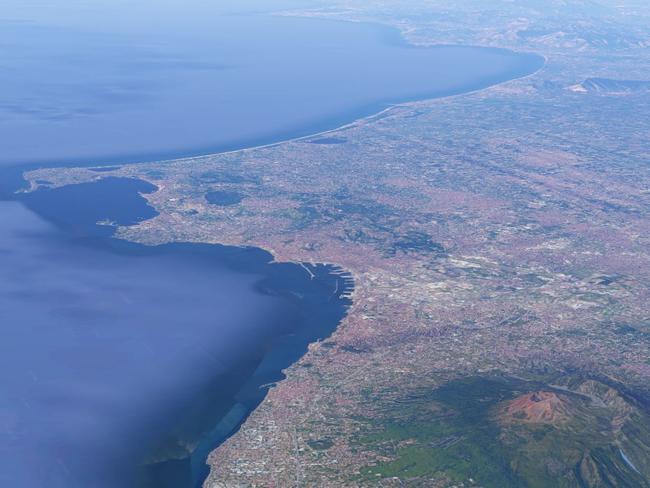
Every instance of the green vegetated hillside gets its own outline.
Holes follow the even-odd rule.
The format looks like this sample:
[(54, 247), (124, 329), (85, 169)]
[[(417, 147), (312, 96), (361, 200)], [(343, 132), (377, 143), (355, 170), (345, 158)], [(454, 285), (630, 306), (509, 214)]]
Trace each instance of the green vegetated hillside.
[(570, 488), (623, 487), (650, 487), (650, 417), (637, 401), (615, 388), (595, 380), (573, 377), (556, 378), (551, 382), (533, 382), (501, 377), (475, 377), (452, 382), (433, 390), (421, 389), (384, 401), (369, 421), (370, 427), (359, 437), (360, 447), (377, 451), (379, 462), (363, 469), (360, 481), (367, 482), (383, 478), (398, 478), (408, 486), (424, 486), (439, 479), (462, 483), (466, 486), (533, 488), (562, 487)]

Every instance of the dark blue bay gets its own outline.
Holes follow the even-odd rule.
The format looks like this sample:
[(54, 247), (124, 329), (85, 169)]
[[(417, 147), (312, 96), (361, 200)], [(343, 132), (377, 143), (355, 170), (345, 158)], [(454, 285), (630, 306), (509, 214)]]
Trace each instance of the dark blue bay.
[(75, 185), (21, 195), (18, 202), (0, 202), (0, 310), (3, 340), (0, 345), (1, 421), (0, 485), (18, 487), (196, 487), (207, 473), (206, 455), (235, 429), (265, 396), (268, 385), (283, 378), (281, 371), (303, 355), (309, 343), (330, 336), (344, 315), (350, 300), (339, 297), (341, 290), (350, 290), (350, 279), (332, 266), (309, 266), (314, 278), (298, 264), (271, 264), (271, 255), (259, 249), (183, 243), (147, 246), (109, 238), (106, 227), (93, 224), (99, 219), (130, 225), (155, 214), (138, 192), (152, 190), (145, 182), (123, 178), (106, 178), (96, 183)]

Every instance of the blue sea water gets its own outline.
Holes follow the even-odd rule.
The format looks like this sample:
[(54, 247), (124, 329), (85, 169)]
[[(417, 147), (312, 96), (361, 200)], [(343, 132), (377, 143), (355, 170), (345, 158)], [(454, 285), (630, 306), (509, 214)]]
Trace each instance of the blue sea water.
[[(266, 394), (266, 385), (283, 377), (281, 371), (302, 355), (309, 343), (332, 334), (350, 302), (332, 292), (349, 288), (349, 279), (330, 266), (312, 266), (313, 279), (297, 264), (270, 264), (270, 255), (260, 250), (179, 243), (150, 247), (111, 239), (113, 227), (95, 224), (100, 221), (130, 225), (157, 214), (139, 195), (156, 189), (142, 181), (109, 178), (93, 183), (17, 195), (23, 169), (45, 165), (92, 165), (196, 154), (268, 143), (332, 128), (401, 101), (459, 93), (527, 74), (541, 66), (541, 58), (499, 50), (463, 47), (416, 48), (405, 45), (394, 30), (372, 25), (261, 15), (268, 1), (242, 7), (240, 2), (166, 2), (6, 0), (0, 13), (0, 330), (0, 486), (68, 488), (150, 486), (179, 488), (201, 484), (207, 453), (225, 439)], [(286, 0), (284, 6), (301, 6), (307, 2)]]
[(267, 143), (329, 129), (380, 110), (389, 104), (468, 91), (530, 73), (542, 65), (541, 57), (502, 50), (456, 46), (418, 48), (407, 45), (396, 30), (369, 24), (272, 16), (213, 13), (209, 8), (197, 9), (193, 24), (191, 2), (175, 18), (172, 11), (148, 20), (142, 11), (138, 29), (131, 8), (123, 8), (124, 21), (104, 20), (90, 24), (82, 19), (29, 20), (29, 11), (4, 20), (0, 11), (0, 138), (2, 145), (0, 164), (41, 162), (60, 163), (155, 159), (211, 152)]
[(157, 214), (139, 194), (154, 190), (148, 183), (126, 178), (107, 178), (95, 183), (74, 185), (22, 195), (17, 202), (0, 202), (0, 379), (0, 486), (25, 487), (195, 487), (207, 473), (207, 454), (232, 431), (265, 396), (268, 386), (282, 378), (282, 371), (304, 354), (309, 343), (329, 337), (343, 316), (350, 301), (339, 294), (350, 289), (346, 275), (331, 266), (310, 266), (310, 272), (295, 264), (271, 264), (271, 256), (262, 250), (182, 243), (154, 246), (145, 246), (110, 238), (111, 227), (94, 223), (101, 220), (129, 226)]

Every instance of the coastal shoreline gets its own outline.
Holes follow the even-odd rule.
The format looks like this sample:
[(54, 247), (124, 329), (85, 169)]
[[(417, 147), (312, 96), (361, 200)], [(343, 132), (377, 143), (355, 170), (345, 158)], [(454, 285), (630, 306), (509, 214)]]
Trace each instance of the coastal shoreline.
[[(533, 75), (544, 67), (544, 62), (540, 67), (531, 73), (468, 90), (460, 91), (440, 96), (420, 98), (393, 104), (382, 104), (384, 108), (364, 116), (353, 118), (351, 122), (308, 134), (256, 145), (248, 145), (225, 151), (212, 151), (206, 154), (176, 157), (162, 160), (143, 159), (137, 162), (130, 158), (122, 158), (109, 164), (98, 163), (96, 159), (79, 164), (71, 162), (52, 165), (44, 163), (40, 163), (33, 165), (20, 165), (21, 176), (25, 169), (48, 168), (64, 168), (87, 167), (99, 168), (99, 172), (112, 167), (135, 164), (162, 164), (170, 162), (183, 162), (190, 163), (194, 160), (228, 154), (244, 153), (261, 149), (279, 146), (284, 144), (308, 141), (312, 139), (325, 136), (351, 128), (366, 125), (387, 116), (393, 111), (401, 107), (411, 107), (432, 102), (438, 100), (462, 96), (481, 91)], [(235, 426), (209, 450), (213, 450), (227, 440), (246, 420), (251, 413), (255, 410), (256, 406), (246, 411), (235, 423)], [(281, 378), (264, 386), (266, 390), (285, 378), (281, 371)], [(278, 263), (275, 253), (271, 250), (262, 249), (271, 253), (274, 263)], [(353, 307), (354, 300), (351, 295), (348, 307)], [(318, 263), (318, 265), (326, 265), (339, 266), (335, 263)], [(334, 326), (333, 333), (341, 323), (342, 319)], [(349, 274), (353, 281), (353, 276), (345, 270), (341, 269), (342, 272)], [(224, 420), (229, 414), (228, 412), (220, 421)], [(302, 353), (298, 359), (304, 355)], [(283, 263), (288, 261), (279, 261)]]

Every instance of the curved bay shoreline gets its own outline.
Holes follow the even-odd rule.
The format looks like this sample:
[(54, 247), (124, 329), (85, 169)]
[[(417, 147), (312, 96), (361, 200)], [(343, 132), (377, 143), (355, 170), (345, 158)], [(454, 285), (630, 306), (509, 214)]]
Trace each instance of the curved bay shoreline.
[[(216, 253), (230, 266), (239, 270), (250, 271), (252, 267), (259, 266), (266, 269), (260, 287), (261, 293), (282, 294), (304, 308), (305, 320), (265, 345), (263, 353), (257, 353), (214, 379), (207, 389), (205, 396), (191, 401), (184, 416), (180, 417), (171, 430), (173, 434), (165, 438), (150, 454), (139, 486), (173, 487), (186, 486), (199, 486), (208, 473), (205, 463), (208, 454), (230, 436), (264, 398), (269, 388), (284, 377), (282, 371), (303, 356), (310, 343), (327, 338), (334, 332), (351, 304), (348, 294), (353, 290), (352, 278), (347, 272), (332, 265), (310, 265), (299, 263), (271, 263), (272, 257), (267, 251), (252, 248), (246, 249), (209, 244), (192, 244), (175, 243), (155, 246), (161, 250), (195, 253)], [(23, 172), (42, 167), (89, 167), (98, 165), (97, 160), (52, 165), (42, 164), (1, 168), (0, 198), (23, 201), (33, 212), (43, 214), (52, 202), (37, 202), (43, 194), (69, 191), (69, 187), (53, 190), (40, 190), (34, 193), (14, 195), (15, 191), (23, 185)], [(210, 152), (236, 152), (281, 144), (285, 142), (323, 136), (347, 126), (375, 119), (392, 107), (382, 104), (345, 119), (351, 121), (311, 132), (269, 142), (262, 140), (256, 145), (249, 144)], [(531, 74), (543, 66), (543, 62), (530, 71), (513, 77), (438, 95), (399, 102), (404, 103), (463, 94), (487, 88)], [(102, 227), (102, 238), (119, 243), (108, 244), (130, 252), (141, 245), (116, 241), (107, 236), (107, 227)], [(134, 164), (133, 158), (115, 158), (98, 166)], [(102, 178), (86, 196), (99, 195), (96, 185), (103, 186), (109, 178)], [(331, 304), (332, 288), (339, 290), (338, 301)], [(169, 157), (191, 160), (194, 156), (175, 154)], [(152, 157), (135, 157), (136, 161), (150, 162)], [(308, 291), (314, 284), (318, 285), (316, 290)], [(223, 391), (229, 399), (224, 402)], [(322, 320), (311, 320), (320, 315)]]

